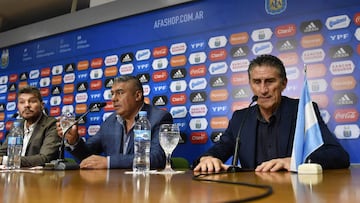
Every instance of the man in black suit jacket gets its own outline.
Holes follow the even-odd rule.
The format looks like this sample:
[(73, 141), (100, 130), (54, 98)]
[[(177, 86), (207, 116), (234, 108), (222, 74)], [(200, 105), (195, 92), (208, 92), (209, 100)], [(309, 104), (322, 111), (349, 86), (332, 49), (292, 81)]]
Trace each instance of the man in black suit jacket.
[[(287, 82), (285, 68), (281, 60), (274, 56), (268, 55), (262, 55), (254, 59), (249, 66), (248, 73), (250, 86), (254, 94), (258, 96), (257, 104), (249, 108), (235, 111), (229, 123), (228, 127), (225, 131), (220, 140), (198, 159), (194, 161), (194, 171), (214, 171), (227, 170), (229, 166), (224, 164), (234, 153), (236, 138), (240, 127), (240, 123), (244, 118), (247, 111), (249, 111), (248, 116), (244, 122), (243, 128), (240, 134), (240, 142), (238, 155), (242, 168), (253, 169), (256, 171), (267, 171), (290, 170), (290, 162), (295, 131), (298, 105), (299, 100), (282, 96), (282, 91), (286, 88)], [(322, 146), (308, 156), (307, 161), (318, 163), (325, 169), (332, 168), (345, 168), (349, 166), (349, 155), (337, 141), (324, 122), (321, 117), (317, 105), (314, 103), (315, 110), (324, 142)]]
[[(44, 110), (44, 104), (39, 89), (31, 86), (27, 86), (20, 89), (18, 93), (17, 104), (18, 111), (21, 118), (21, 125), (24, 130), (24, 143), (22, 152), (21, 163), (21, 167), (29, 167), (43, 165), (57, 158), (58, 158), (59, 148), (61, 141), (57, 134), (56, 125), (56, 119), (52, 117), (48, 117)], [(0, 147), (0, 156), (3, 156), (7, 154), (7, 138)]]

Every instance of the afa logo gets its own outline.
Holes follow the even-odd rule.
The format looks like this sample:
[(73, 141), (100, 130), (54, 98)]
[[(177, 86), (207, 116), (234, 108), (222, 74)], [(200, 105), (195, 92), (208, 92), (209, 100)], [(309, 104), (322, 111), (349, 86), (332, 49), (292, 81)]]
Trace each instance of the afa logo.
[(2, 49), (1, 56), (1, 66), (0, 64), (1, 69), (6, 69), (8, 67), (9, 61), (9, 51), (8, 49), (4, 49), (3, 51)]
[(265, 0), (265, 8), (267, 13), (271, 15), (274, 15), (279, 14), (285, 11), (287, 6), (287, 0)]

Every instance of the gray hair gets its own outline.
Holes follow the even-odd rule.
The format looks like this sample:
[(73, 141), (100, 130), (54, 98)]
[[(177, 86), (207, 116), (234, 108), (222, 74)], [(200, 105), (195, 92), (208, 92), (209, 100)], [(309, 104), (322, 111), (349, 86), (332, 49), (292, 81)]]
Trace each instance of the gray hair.
[(250, 80), (250, 73), (254, 68), (255, 67), (265, 65), (267, 65), (274, 68), (278, 70), (280, 77), (283, 80), (281, 81), (286, 81), (287, 79), (285, 67), (283, 63), (280, 59), (275, 56), (271, 55), (260, 55), (251, 61), (248, 70), (248, 76)]

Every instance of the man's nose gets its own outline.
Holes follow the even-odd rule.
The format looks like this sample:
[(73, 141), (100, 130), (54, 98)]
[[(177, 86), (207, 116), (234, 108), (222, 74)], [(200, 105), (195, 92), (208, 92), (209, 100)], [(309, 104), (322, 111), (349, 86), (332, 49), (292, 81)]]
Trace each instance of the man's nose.
[(262, 94), (267, 93), (269, 91), (268, 86), (264, 83), (262, 83), (261, 86), (260, 90)]

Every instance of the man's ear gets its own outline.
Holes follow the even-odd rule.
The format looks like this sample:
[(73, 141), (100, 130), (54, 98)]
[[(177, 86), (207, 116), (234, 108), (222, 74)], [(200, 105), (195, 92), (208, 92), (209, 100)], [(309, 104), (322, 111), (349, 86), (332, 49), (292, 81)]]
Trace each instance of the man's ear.
[(137, 90), (135, 94), (136, 94), (136, 101), (141, 101), (142, 97), (143, 96), (141, 91), (139, 90)]
[(45, 103), (43, 102), (41, 102), (41, 110), (43, 111), (45, 108)]
[(288, 81), (286, 77), (282, 82), (282, 91), (285, 90), (285, 89), (287, 85), (287, 83)]

